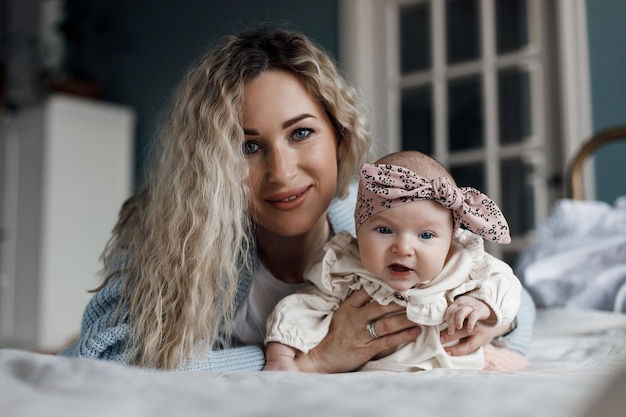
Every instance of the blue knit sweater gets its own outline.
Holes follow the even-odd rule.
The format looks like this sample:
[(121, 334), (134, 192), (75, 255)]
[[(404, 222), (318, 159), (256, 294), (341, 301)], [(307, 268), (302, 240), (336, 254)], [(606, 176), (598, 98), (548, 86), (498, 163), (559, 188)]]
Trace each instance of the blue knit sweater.
[[(111, 279), (107, 285), (92, 297), (84, 312), (79, 339), (59, 354), (64, 356), (102, 359), (130, 365), (131, 361), (125, 352), (130, 330), (130, 325), (116, 317), (115, 313), (121, 298), (123, 285), (122, 279), (119, 275)], [(226, 349), (212, 350), (203, 356), (183, 363), (179, 370), (211, 370), (218, 371), (261, 370), (265, 364), (264, 353), (259, 346), (245, 346)], [(525, 354), (530, 344), (535, 316), (535, 306), (528, 292), (523, 289), (520, 309), (517, 316), (518, 328), (502, 339), (499, 343)], [(335, 199), (327, 212), (334, 231), (347, 230), (355, 234), (353, 216), (356, 198), (356, 187), (352, 187), (348, 198), (341, 200)], [(241, 275), (236, 297), (238, 309), (248, 295), (252, 277), (246, 273)]]

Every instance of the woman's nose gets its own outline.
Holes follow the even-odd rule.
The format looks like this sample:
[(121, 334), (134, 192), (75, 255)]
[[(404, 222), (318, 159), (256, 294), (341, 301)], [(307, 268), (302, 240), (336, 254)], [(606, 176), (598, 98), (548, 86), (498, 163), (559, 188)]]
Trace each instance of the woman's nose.
[(296, 172), (297, 160), (296, 156), (292, 154), (285, 149), (279, 148), (270, 150), (268, 155), (267, 176), (269, 182), (282, 185), (287, 184), (295, 177)]

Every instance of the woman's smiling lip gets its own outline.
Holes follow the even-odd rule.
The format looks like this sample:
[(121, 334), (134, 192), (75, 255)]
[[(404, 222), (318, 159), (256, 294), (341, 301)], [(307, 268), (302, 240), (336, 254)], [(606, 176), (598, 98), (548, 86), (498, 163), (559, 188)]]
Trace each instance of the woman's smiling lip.
[(303, 204), (307, 196), (311, 186), (305, 186), (290, 190), (286, 192), (283, 192), (272, 195), (265, 199), (270, 205), (276, 209), (281, 210), (291, 210), (296, 208)]

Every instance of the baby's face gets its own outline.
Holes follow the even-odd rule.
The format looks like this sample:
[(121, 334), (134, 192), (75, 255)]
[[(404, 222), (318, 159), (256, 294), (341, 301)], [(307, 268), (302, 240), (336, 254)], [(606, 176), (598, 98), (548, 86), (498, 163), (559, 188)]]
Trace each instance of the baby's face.
[(452, 212), (434, 200), (419, 200), (385, 210), (369, 218), (359, 229), (357, 234), (360, 257), (365, 269), (397, 291), (404, 291), (420, 283), (427, 282), (436, 276), (443, 268), (450, 248), (453, 230)]

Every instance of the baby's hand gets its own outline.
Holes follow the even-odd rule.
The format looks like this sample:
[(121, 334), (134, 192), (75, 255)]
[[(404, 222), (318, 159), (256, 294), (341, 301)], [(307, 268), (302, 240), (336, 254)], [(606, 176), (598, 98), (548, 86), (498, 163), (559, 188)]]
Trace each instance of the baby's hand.
[(462, 329), (466, 324), (468, 333), (472, 333), (476, 325), (479, 320), (487, 320), (491, 314), (491, 309), (483, 302), (471, 296), (460, 296), (447, 308), (444, 319), (448, 324), (448, 333), (452, 336), (457, 329)]
[(292, 371), (296, 372), (300, 371), (295, 362), (296, 349), (286, 345), (276, 342), (269, 342), (265, 355), (266, 357), (266, 363), (263, 370)]

